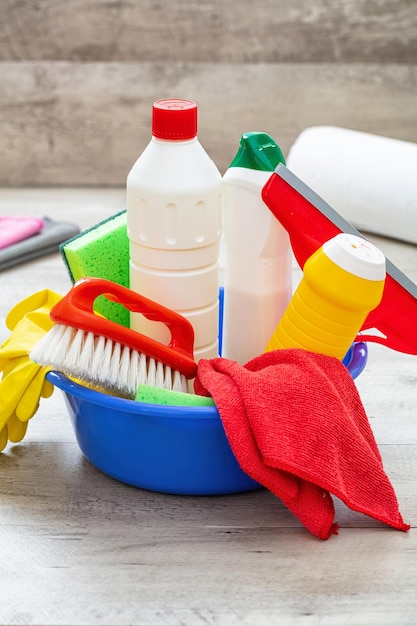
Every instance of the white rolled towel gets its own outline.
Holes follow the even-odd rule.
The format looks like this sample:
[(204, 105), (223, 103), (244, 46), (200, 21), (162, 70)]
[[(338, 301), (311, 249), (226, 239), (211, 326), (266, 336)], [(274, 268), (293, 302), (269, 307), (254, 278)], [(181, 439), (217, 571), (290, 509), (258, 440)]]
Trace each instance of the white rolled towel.
[(332, 126), (318, 126), (305, 129), (298, 137), (290, 149), (287, 160), (287, 167), (347, 220), (359, 230), (377, 234), (417, 244), (417, 144), (400, 140)]

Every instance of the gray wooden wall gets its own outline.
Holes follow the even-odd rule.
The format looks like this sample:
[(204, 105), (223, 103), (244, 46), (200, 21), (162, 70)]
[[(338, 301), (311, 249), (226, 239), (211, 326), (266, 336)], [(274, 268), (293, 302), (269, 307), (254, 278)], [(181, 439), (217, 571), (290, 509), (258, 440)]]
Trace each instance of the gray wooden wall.
[(0, 0), (0, 186), (123, 185), (130, 166), (150, 139), (151, 102), (162, 97), (181, 97), (195, 99), (199, 106), (199, 139), (223, 173), (234, 154), (242, 131), (260, 130), (270, 133), (286, 153), (302, 129), (310, 125), (331, 124), (417, 142), (417, 0), (169, 0)]

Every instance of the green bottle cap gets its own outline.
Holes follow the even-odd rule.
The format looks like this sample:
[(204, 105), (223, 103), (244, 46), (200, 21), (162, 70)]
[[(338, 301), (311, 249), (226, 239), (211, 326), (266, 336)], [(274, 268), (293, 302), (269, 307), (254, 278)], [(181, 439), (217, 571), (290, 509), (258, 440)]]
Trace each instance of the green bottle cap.
[(285, 164), (285, 160), (281, 150), (271, 136), (266, 133), (260, 132), (248, 132), (241, 135), (239, 149), (229, 167), (239, 167), (256, 170), (267, 171), (274, 171), (279, 163)]

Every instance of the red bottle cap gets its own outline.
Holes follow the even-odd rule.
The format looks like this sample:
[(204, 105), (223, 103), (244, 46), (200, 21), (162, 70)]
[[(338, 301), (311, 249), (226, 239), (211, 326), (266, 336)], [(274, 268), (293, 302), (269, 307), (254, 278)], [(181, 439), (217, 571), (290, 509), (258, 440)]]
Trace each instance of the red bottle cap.
[(197, 134), (197, 106), (195, 102), (189, 100), (177, 99), (165, 99), (156, 101), (153, 105), (152, 114), (152, 135), (160, 139), (177, 140), (183, 140), (195, 138)]

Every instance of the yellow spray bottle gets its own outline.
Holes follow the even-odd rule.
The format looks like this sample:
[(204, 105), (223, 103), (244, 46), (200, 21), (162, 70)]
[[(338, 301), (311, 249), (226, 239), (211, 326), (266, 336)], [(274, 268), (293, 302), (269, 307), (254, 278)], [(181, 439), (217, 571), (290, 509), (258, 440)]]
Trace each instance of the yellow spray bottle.
[(382, 298), (386, 273), (385, 258), (381, 251), (368, 241), (360, 237), (345, 233), (340, 233), (328, 241), (307, 260), (303, 268), (304, 274), (269, 342), (265, 351), (286, 348), (300, 348), (336, 357), (342, 360), (358, 333), (369, 312), (378, 306)]

